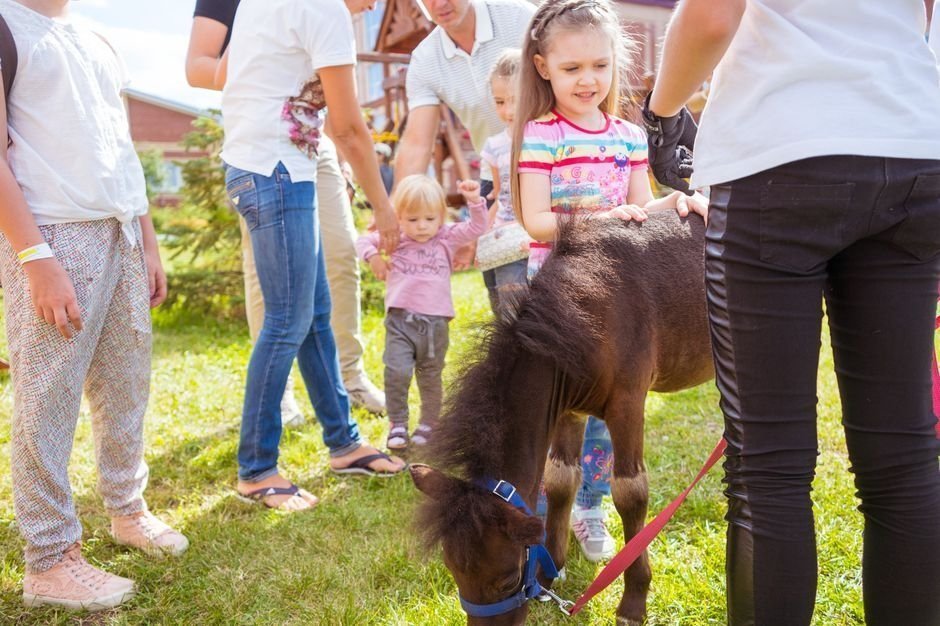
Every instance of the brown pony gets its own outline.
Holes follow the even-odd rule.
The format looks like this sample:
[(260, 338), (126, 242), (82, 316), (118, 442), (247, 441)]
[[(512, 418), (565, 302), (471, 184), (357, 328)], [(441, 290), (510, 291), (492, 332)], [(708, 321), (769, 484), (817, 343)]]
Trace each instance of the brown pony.
[[(609, 220), (576, 220), (563, 225), (554, 253), (534, 279), (513, 320), (495, 322), (484, 338), (477, 361), (465, 367), (434, 440), (432, 458), (439, 470), (421, 464), (412, 467), (413, 481), (428, 497), (419, 510), (418, 524), (429, 544), (442, 543), (444, 562), (454, 576), (462, 599), (475, 604), (493, 604), (517, 593), (522, 585), (526, 547), (543, 541), (543, 523), (471, 482), (486, 478), (510, 482), (533, 511), (543, 473), (548, 502), (545, 544), (559, 569), (565, 565), (571, 505), (581, 480), (580, 457), (586, 414), (605, 419), (615, 448), (611, 492), (628, 540), (642, 528), (647, 513), (648, 489), (643, 457), (644, 402), (648, 391), (673, 392), (708, 381), (713, 375), (704, 290), (704, 224), (700, 217), (679, 218), (673, 211), (663, 211), (641, 224)], [(640, 624), (644, 618), (651, 571), (645, 552), (625, 573), (624, 593), (617, 611), (618, 623)], [(528, 612), (524, 605), (496, 617), (468, 617), (468, 624), (522, 624)]]

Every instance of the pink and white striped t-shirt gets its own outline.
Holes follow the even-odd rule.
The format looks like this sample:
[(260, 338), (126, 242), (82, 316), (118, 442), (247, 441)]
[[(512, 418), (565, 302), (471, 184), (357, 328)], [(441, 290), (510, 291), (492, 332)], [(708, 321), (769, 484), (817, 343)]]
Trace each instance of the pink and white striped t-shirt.
[(581, 210), (596, 211), (607, 210), (626, 203), (631, 171), (648, 168), (647, 139), (644, 131), (637, 126), (619, 118), (605, 115), (606, 125), (602, 130), (592, 131), (580, 127), (554, 111), (525, 125), (518, 166), (518, 173), (549, 175), (551, 179), (551, 204), (553, 212), (568, 213)]
[[(648, 169), (648, 146), (645, 132), (635, 124), (605, 114), (606, 123), (603, 129), (594, 131), (581, 128), (555, 111), (525, 124), (517, 171), (521, 174), (543, 174), (550, 177), (551, 211), (558, 213), (571, 213), (581, 211), (604, 211), (627, 203), (631, 171)], [(549, 255), (552, 244), (535, 242), (530, 245), (528, 274), (532, 278)]]

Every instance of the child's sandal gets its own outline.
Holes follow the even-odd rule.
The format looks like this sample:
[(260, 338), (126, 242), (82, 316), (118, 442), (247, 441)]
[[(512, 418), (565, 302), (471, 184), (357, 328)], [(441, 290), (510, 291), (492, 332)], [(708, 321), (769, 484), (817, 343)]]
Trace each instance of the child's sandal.
[(433, 430), (431, 426), (426, 424), (419, 424), (412, 435), (412, 440), (415, 445), (421, 446), (428, 445), (432, 431)]
[(406, 426), (401, 425), (391, 426), (387, 440), (386, 447), (390, 450), (403, 450), (407, 448), (409, 443), (409, 435)]

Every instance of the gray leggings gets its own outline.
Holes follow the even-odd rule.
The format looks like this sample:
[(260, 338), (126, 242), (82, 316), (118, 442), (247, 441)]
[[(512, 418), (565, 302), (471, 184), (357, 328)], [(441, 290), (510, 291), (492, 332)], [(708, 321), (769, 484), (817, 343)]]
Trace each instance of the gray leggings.
[(449, 343), (448, 327), (449, 319), (445, 317), (416, 314), (403, 309), (390, 308), (385, 316), (386, 339), (383, 360), (385, 367), (385, 389), (388, 414), (392, 425), (407, 425), (409, 417), (408, 396), (412, 375), (416, 374), (421, 403), (421, 423), (433, 426), (440, 416), (442, 399), (442, 372)]

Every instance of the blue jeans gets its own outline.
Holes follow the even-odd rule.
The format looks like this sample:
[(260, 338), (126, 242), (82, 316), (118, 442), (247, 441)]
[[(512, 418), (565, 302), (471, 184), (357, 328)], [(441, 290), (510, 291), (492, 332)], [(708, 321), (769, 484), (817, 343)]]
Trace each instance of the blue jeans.
[(286, 168), (280, 162), (269, 177), (226, 165), (226, 188), (233, 205), (247, 223), (265, 307), (263, 326), (253, 349), (248, 369), (238, 456), (239, 479), (254, 483), (276, 473), (281, 426), (280, 403), (293, 362), (296, 358), (331, 456), (342, 456), (360, 447), (360, 437), (357, 425), (350, 415), (349, 400), (342, 382), (335, 343), (330, 325), (330, 301), (315, 201), (315, 184), (311, 182), (293, 182)]
[(576, 504), (582, 508), (596, 508), (600, 506), (604, 495), (610, 495), (610, 477), (613, 461), (612, 456), (613, 452), (611, 438), (605, 422), (593, 416), (589, 416), (586, 424), (584, 441), (581, 454), (582, 476), (582, 483), (577, 493)]

